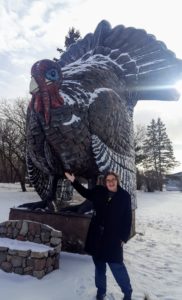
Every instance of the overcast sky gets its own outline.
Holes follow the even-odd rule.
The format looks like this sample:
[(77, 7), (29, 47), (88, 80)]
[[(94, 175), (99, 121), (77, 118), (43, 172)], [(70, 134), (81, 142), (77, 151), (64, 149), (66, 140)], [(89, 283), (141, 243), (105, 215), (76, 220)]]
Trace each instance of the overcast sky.
[[(30, 76), (30, 70), (33, 63), (40, 59), (47, 58), (52, 59), (58, 56), (57, 47), (63, 48), (65, 36), (68, 32), (69, 28), (73, 26), (80, 31), (82, 37), (89, 32), (93, 32), (98, 24), (102, 19), (106, 19), (111, 23), (112, 27), (119, 24), (145, 29), (147, 32), (155, 35), (157, 39), (162, 40), (167, 46), (171, 50), (175, 53), (177, 57), (182, 59), (182, 33), (181, 0), (153, 0), (149, 1), (143, 0), (112, 0), (112, 1), (100, 0), (0, 0), (0, 98), (10, 98), (23, 97), (28, 95)], [(136, 105), (134, 120), (135, 124), (149, 124), (152, 118), (156, 119), (160, 116), (167, 128), (167, 132), (170, 138), (173, 143), (176, 159), (182, 161), (182, 99), (177, 102), (142, 101)], [(182, 165), (174, 170), (175, 171), (182, 171)]]

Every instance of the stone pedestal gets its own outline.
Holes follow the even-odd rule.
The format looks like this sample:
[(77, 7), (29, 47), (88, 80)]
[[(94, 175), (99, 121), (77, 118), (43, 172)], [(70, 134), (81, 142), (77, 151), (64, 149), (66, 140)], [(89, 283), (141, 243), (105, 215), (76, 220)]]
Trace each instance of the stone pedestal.
[(12, 208), (10, 209), (9, 220), (29, 220), (43, 223), (48, 225), (62, 232), (62, 251), (77, 253), (81, 253), (80, 254), (84, 253), (84, 246), (89, 224), (90, 224), (91, 216), (87, 215), (63, 212), (59, 213), (55, 213), (38, 211), (31, 211), (24, 209), (20, 209)]

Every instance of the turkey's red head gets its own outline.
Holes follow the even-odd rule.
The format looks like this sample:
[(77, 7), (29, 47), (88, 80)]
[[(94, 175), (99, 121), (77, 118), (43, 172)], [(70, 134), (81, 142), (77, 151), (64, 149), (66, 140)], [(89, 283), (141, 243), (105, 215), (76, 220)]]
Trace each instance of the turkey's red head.
[(63, 105), (64, 101), (59, 93), (59, 89), (62, 81), (62, 75), (61, 70), (59, 64), (50, 60), (46, 59), (37, 62), (32, 66), (31, 73), (32, 78), (30, 84), (30, 92), (32, 95), (32, 100), (30, 106), (37, 112), (43, 112), (45, 117), (45, 121), (48, 126), (50, 119), (50, 108), (57, 108)]

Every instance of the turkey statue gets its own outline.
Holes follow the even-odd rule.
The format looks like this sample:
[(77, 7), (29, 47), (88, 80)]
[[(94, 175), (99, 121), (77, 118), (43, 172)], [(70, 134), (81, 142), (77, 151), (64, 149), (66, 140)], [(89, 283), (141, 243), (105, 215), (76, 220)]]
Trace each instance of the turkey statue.
[(36, 203), (23, 204), (31, 209), (47, 207), (54, 210), (58, 210), (56, 195), (58, 181), (62, 182), (61, 189), (64, 190), (64, 172), (68, 171), (88, 180), (93, 179), (109, 170), (113, 171), (120, 175), (121, 186), (131, 194), (133, 205), (135, 209), (135, 192), (136, 188), (134, 143), (133, 134), (133, 110), (138, 100), (176, 100), (180, 97), (175, 88), (175, 84), (182, 74), (182, 61), (176, 58), (175, 54), (168, 49), (163, 42), (159, 41), (152, 35), (141, 29), (137, 29), (120, 25), (113, 28), (107, 21), (103, 20), (98, 25), (94, 33), (90, 33), (70, 46), (57, 62), (46, 59), (40, 60), (33, 65), (31, 72), (32, 77), (30, 87), (32, 99), (28, 108), (26, 133), (27, 137), (27, 167), (30, 180), (42, 200)]

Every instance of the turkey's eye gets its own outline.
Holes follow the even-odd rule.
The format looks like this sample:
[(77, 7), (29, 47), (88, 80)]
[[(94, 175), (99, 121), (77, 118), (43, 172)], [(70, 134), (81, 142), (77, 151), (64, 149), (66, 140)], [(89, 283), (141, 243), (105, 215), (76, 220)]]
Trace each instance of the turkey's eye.
[(59, 80), (59, 75), (57, 70), (55, 69), (51, 69), (47, 71), (45, 75), (48, 80), (54, 81)]

